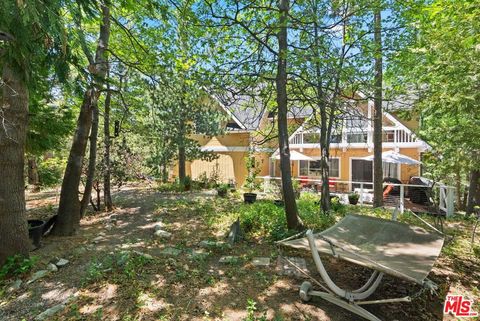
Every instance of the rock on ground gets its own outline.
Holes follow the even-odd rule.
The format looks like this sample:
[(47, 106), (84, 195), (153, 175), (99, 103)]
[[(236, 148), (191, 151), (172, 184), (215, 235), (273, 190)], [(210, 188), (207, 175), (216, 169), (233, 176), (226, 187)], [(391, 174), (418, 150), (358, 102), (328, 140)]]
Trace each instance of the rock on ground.
[(224, 256), (219, 259), (219, 263), (229, 264), (233, 264), (239, 262), (240, 260), (241, 259), (237, 256)]
[(29, 281), (27, 281), (27, 285), (28, 284), (32, 283), (41, 278), (45, 277), (50, 272), (47, 270), (40, 270), (34, 273)]
[(22, 284), (22, 280), (19, 280), (19, 279), (15, 281), (8, 287), (7, 292), (13, 292), (20, 289), (20, 288)]
[(172, 234), (171, 233), (160, 229), (161, 230), (156, 230), (154, 234), (156, 237), (166, 239), (171, 238)]
[(69, 262), (68, 260), (61, 258), (60, 258), (55, 265), (58, 267), (62, 267), (68, 264)]
[(170, 247), (168, 247), (164, 249), (160, 252), (163, 255), (169, 256), (173, 256), (175, 257), (179, 256), (182, 251), (178, 249)]
[(270, 258), (266, 257), (257, 257), (252, 259), (252, 265), (259, 267), (268, 267), (270, 264)]
[(61, 311), (66, 307), (64, 303), (61, 303), (50, 308), (39, 314), (35, 319), (35, 321), (39, 321), (46, 320), (51, 317), (57, 313)]
[(307, 268), (305, 259), (298, 257), (285, 257), (279, 256), (277, 260), (277, 272), (279, 275), (292, 276), (301, 277), (305, 277), (305, 273), (309, 273)]
[(53, 263), (49, 263), (47, 266), (47, 270), (51, 272), (55, 272), (58, 271), (58, 267), (54, 264)]

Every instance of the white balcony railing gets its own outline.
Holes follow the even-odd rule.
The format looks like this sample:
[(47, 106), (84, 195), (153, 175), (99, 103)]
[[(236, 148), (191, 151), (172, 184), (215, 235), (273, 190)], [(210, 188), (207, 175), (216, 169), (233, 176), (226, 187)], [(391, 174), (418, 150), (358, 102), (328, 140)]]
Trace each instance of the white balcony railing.
[[(413, 134), (409, 133), (402, 129), (393, 129), (389, 130), (384, 130), (383, 134), (383, 142), (388, 143), (392, 143), (396, 144), (403, 143), (410, 143), (417, 142), (417, 140)], [(315, 133), (303, 132), (299, 132), (294, 135), (290, 140), (290, 144), (297, 145), (313, 144), (317, 144), (320, 142), (311, 142), (311, 139), (305, 139), (304, 135), (311, 135)], [(367, 141), (363, 143), (372, 144), (373, 131), (345, 131), (341, 140), (341, 142), (344, 142), (347, 144), (353, 143), (355, 142), (349, 142), (347, 138), (348, 134), (357, 133), (366, 133)], [(337, 141), (335, 141), (331, 143), (341, 143)]]

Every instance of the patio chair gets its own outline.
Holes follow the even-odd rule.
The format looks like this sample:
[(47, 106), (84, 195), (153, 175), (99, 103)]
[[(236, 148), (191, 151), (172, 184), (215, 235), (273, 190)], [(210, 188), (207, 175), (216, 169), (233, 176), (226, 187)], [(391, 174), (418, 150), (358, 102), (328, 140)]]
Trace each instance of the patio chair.
[(330, 192), (336, 192), (336, 180), (338, 179), (330, 177), (329, 176), (328, 183), (328, 184)]
[[(326, 286), (312, 278), (325, 292), (313, 290), (311, 282), (303, 282), (300, 288), (300, 296), (303, 301), (308, 301), (314, 296), (318, 296), (328, 301), (371, 321), (380, 321), (380, 319), (362, 307), (362, 305), (400, 302), (411, 302), (411, 297), (383, 299), (368, 301), (364, 300), (375, 292), (382, 280), (383, 275), (387, 274), (422, 285), (424, 289), (435, 290), (437, 286), (426, 278), (441, 251), (444, 241), (443, 235), (436, 233), (431, 233), (422, 228), (394, 221), (366, 216), (354, 215), (348, 215), (332, 227), (316, 235), (310, 230), (306, 232), (306, 237), (298, 239), (287, 239), (279, 242), (280, 245), (297, 249), (310, 250), (317, 269)], [(325, 268), (318, 252), (330, 254), (336, 257), (368, 268), (373, 270), (369, 280), (361, 287), (354, 290), (343, 289), (334, 283)]]

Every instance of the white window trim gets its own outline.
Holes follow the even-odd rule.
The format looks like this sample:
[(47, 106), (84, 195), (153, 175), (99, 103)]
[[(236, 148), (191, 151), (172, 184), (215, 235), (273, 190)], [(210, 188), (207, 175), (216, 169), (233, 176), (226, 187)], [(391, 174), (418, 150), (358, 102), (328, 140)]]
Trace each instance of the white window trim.
[[(352, 175), (352, 160), (361, 160), (364, 158), (362, 157), (349, 157), (349, 178), (350, 182), (354, 181), (353, 180)], [(396, 164), (398, 165), (397, 170), (398, 179), (401, 180), (402, 167), (401, 164)], [(373, 184), (374, 172), (373, 161), (371, 161), (372, 165), (372, 182), (368, 184)], [(351, 183), (349, 185), (350, 191), (352, 188)], [(382, 175), (383, 177), (383, 173), (382, 171)]]
[[(337, 176), (331, 176), (331, 175), (328, 177), (335, 178), (341, 178), (341, 157), (329, 157), (329, 159), (338, 159), (338, 167), (339, 167), (338, 171), (339, 175)], [(321, 160), (321, 157), (319, 156), (310, 156), (313, 160), (318, 161), (316, 160)], [(310, 161), (306, 161), (308, 162), (307, 173), (307, 177), (310, 172)], [(298, 165), (298, 176), (302, 176), (300, 174), (300, 162)]]

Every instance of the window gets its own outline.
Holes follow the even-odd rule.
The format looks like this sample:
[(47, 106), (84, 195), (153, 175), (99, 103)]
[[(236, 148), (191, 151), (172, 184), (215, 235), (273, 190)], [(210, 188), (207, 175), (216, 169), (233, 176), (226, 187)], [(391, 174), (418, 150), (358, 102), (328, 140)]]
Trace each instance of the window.
[(382, 135), (383, 136), (382, 139), (383, 142), (394, 142), (395, 140), (395, 131), (391, 130), (387, 131), (384, 131)]
[[(300, 176), (321, 177), (321, 160), (316, 160), (314, 161), (300, 161)], [(329, 160), (329, 169), (331, 177), (340, 177), (340, 160), (337, 158), (333, 158)]]
[(321, 161), (319, 160), (315, 160), (317, 161), (309, 161), (309, 175), (307, 176), (320, 177), (321, 175)]
[(367, 133), (347, 133), (347, 143), (366, 143), (367, 141)]
[(362, 117), (358, 116), (353, 116), (351, 117), (346, 119), (346, 125), (348, 129), (354, 128), (355, 129), (362, 129), (367, 127), (368, 125), (368, 123), (366, 119)]
[(302, 160), (301, 159), (299, 166), (300, 164), (299, 171), (299, 175), (302, 176), (308, 176), (308, 161)]
[(334, 133), (331, 135), (330, 142), (331, 143), (341, 143), (342, 139), (342, 134), (340, 133)]
[(398, 180), (398, 168), (399, 164), (389, 163), (384, 162), (382, 163), (383, 171), (383, 177), (397, 178)]
[(303, 136), (303, 143), (308, 144), (318, 144), (320, 141), (320, 137), (319, 133), (304, 133)]
[(340, 159), (338, 158), (333, 158), (329, 160), (329, 164), (330, 176), (333, 177), (339, 178), (340, 176)]

